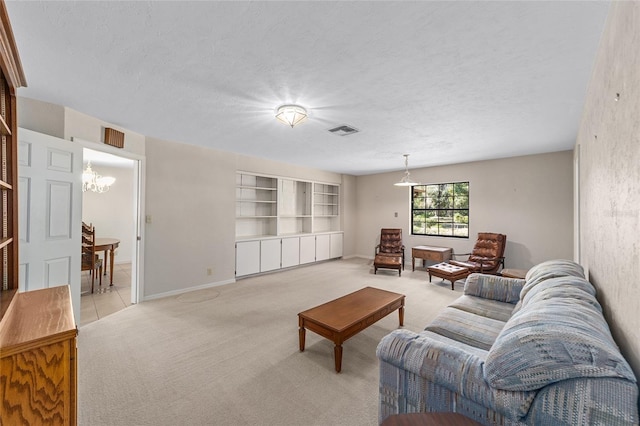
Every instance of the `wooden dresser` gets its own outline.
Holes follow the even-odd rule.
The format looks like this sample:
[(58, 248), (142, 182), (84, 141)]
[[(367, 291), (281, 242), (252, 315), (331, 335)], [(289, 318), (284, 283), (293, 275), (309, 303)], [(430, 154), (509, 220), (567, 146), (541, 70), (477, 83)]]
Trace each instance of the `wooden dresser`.
[(76, 351), (76, 341), (77, 331), (73, 313), (69, 285), (16, 294), (0, 324), (0, 415), (1, 423), (9, 425), (29, 424), (76, 425), (77, 368)]

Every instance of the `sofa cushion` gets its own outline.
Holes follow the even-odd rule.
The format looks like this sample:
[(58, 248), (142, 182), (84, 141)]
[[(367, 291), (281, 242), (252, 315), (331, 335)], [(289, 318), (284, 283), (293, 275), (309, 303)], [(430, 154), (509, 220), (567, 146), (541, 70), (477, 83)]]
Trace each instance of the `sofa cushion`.
[(584, 278), (584, 272), (582, 267), (578, 264), (569, 260), (557, 259), (559, 260), (550, 260), (536, 265), (530, 269), (525, 276), (525, 283), (520, 294), (520, 300), (522, 300), (529, 291), (539, 283), (551, 278), (569, 276)]
[(506, 390), (535, 390), (558, 381), (581, 377), (615, 377), (635, 381), (635, 377), (628, 364), (619, 351), (611, 335), (595, 297), (580, 286), (568, 287), (567, 282), (574, 278), (553, 278), (544, 283), (546, 288), (541, 287), (531, 298), (507, 323), (489, 352), (484, 367), (484, 376), (491, 386)]
[(506, 322), (485, 317), (451, 307), (447, 307), (440, 312), (436, 317), (425, 329), (471, 346), (485, 350), (489, 350), (492, 346), (496, 338), (504, 326)]
[(520, 298), (520, 293), (525, 282), (523, 280), (515, 279), (492, 275), (480, 274), (471, 274), (465, 281), (464, 295), (476, 296), (498, 301), (515, 304)]
[(511, 317), (514, 306), (513, 304), (501, 302), (494, 300), (474, 296), (462, 295), (448, 306), (454, 308), (485, 317), (505, 322)]
[(567, 276), (568, 277), (559, 277), (546, 280), (537, 285), (528, 292), (521, 301), (523, 307), (531, 303), (544, 303), (544, 301), (552, 298), (579, 299), (594, 306), (599, 312), (603, 312), (596, 298), (596, 291), (592, 284), (583, 278)]

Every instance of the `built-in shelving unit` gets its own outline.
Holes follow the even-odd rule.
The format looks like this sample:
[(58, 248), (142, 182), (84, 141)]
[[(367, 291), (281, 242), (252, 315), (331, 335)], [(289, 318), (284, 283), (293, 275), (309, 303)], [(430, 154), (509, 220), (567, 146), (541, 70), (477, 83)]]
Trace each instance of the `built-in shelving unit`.
[(312, 182), (307, 182), (288, 179), (279, 179), (279, 220), (278, 235), (292, 235), (310, 233), (312, 232), (311, 195)]
[(316, 232), (325, 232), (334, 230), (339, 228), (339, 186), (335, 185), (319, 183), (314, 183), (314, 192), (313, 196), (314, 200), (314, 213), (313, 213)]
[(238, 172), (236, 182), (236, 276), (243, 276), (285, 268), (342, 256), (343, 236), (340, 226), (339, 185), (287, 178), (259, 175), (247, 172)]
[(277, 235), (278, 193), (277, 179), (268, 177), (258, 176), (250, 174), (238, 173), (236, 179), (236, 235), (240, 237), (262, 236)]

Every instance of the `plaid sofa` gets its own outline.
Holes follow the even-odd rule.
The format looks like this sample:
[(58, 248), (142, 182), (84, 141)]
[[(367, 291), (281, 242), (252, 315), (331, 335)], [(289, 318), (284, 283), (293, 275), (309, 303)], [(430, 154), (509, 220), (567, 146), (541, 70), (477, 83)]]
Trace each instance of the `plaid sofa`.
[(635, 376), (614, 341), (595, 295), (595, 288), (585, 279), (581, 266), (568, 260), (554, 260), (539, 264), (528, 271), (525, 280), (472, 273), (467, 279), (463, 295), (446, 308), (420, 333), (399, 329), (384, 337), (378, 345), (377, 354), (380, 361), (379, 422), (392, 414), (416, 412), (457, 412), (486, 425), (636, 425), (640, 422), (638, 411), (638, 388)]

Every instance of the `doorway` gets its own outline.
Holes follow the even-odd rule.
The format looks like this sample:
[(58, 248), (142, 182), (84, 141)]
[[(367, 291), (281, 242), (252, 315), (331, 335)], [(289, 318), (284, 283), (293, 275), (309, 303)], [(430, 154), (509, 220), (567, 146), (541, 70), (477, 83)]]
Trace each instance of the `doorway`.
[[(81, 312), (80, 325), (82, 326), (116, 312), (138, 302), (139, 277), (138, 268), (140, 207), (140, 160), (133, 159), (84, 147), (83, 152), (83, 172), (89, 166), (96, 175), (103, 177), (111, 177), (116, 180), (110, 185), (97, 188), (84, 188), (82, 195), (82, 221), (94, 227), (97, 241), (113, 241), (112, 245), (98, 253), (102, 260), (103, 272), (102, 277), (91, 277), (90, 271), (83, 271), (81, 282)], [(110, 258), (113, 248), (113, 260)]]

